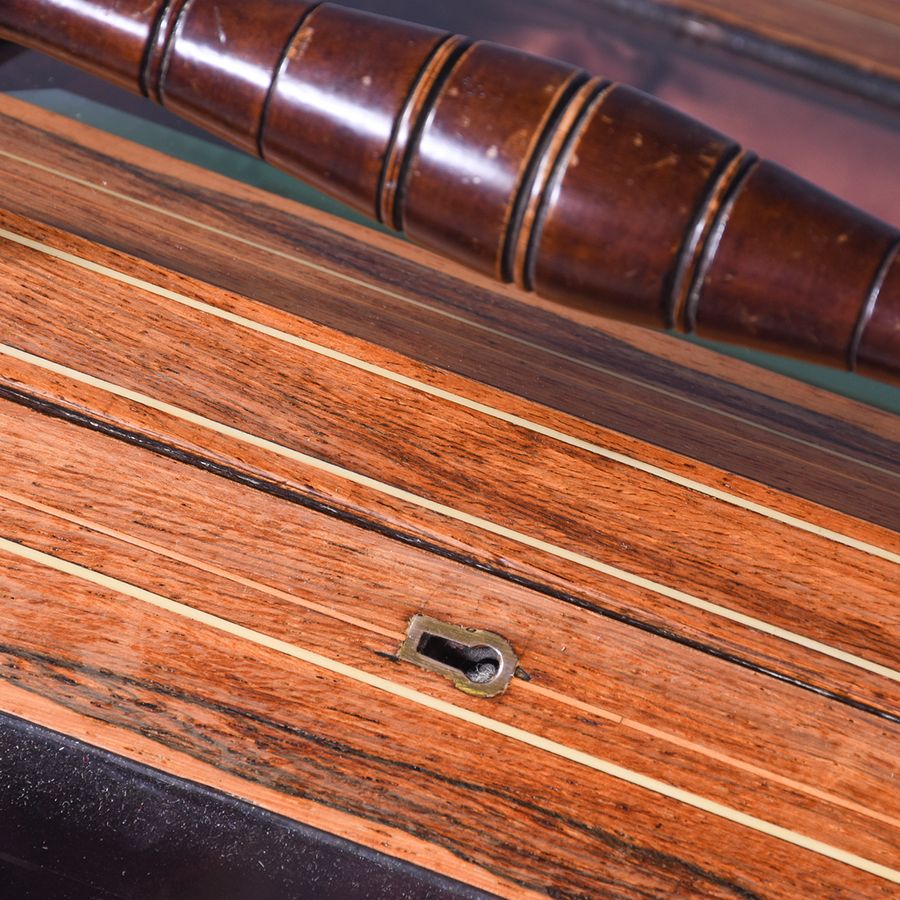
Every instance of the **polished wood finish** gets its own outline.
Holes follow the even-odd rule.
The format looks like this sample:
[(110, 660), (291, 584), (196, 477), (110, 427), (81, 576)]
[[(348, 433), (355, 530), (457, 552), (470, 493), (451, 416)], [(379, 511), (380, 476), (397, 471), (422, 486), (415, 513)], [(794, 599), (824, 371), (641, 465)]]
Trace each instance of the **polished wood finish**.
[[(162, 12), (157, 19), (153, 33), (145, 51), (140, 79), (140, 91), (160, 103), (160, 82), (163, 69), (169, 65), (170, 60), (168, 51), (175, 29), (182, 25), (182, 15), (189, 0), (172, 0), (165, 4)], [(232, 101), (240, 108), (241, 90), (239, 86), (234, 85)], [(240, 129), (236, 128), (235, 141), (239, 141)], [(201, 90), (205, 86), (197, 85)]]
[[(564, 442), (559, 434), (608, 448), (616, 435), (279, 311), (6, 212), (0, 269), (6, 342), (0, 357), (0, 432), (4, 456), (16, 461), (0, 475), (1, 537), (0, 586), (3, 633), (0, 706), (194, 778), (503, 895), (625, 893), (792, 896), (814, 890), (888, 897), (896, 872), (900, 801), (892, 781), (900, 699), (892, 678), (658, 594), (649, 589), (452, 517), (452, 509), (506, 524), (528, 535), (668, 580), (672, 586), (892, 665), (890, 561), (665, 478), (688, 470), (695, 484), (717, 484), (717, 472), (635, 442), (628, 454), (656, 475)], [(524, 674), (496, 701), (467, 697), (439, 676), (393, 660), (408, 618), (419, 612), (501, 632), (515, 647)], [(897, 535), (812, 504), (769, 496), (803, 521), (897, 552)], [(691, 793), (659, 795), (627, 772)], [(761, 501), (759, 486), (738, 488)]]
[[(0, 455), (0, 632), (0, 708), (504, 896), (633, 894), (790, 897), (818, 893), (889, 898), (899, 877), (900, 802), (893, 773), (900, 728), (894, 579), (897, 565), (896, 419), (774, 376), (627, 326), (607, 335), (531, 305), (516, 332), (518, 298), (411, 247), (96, 133), (11, 100), (0, 101), (5, 207), (0, 214)], [(504, 635), (519, 656), (521, 671), (500, 699), (476, 699), (396, 657), (408, 620), (419, 613)], [(769, 482), (815, 468), (822, 505), (717, 467), (745, 432)], [(685, 422), (697, 427), (700, 459), (659, 447)], [(601, 350), (622, 360), (616, 379), (584, 364)], [(640, 431), (643, 410), (655, 417), (648, 441), (616, 431), (606, 417)], [(668, 394), (639, 383), (653, 351)], [(889, 528), (852, 515), (860, 494)], [(171, 264), (153, 263), (109, 245), (125, 246)], [(753, 390), (725, 381), (737, 368)], [(526, 344), (528, 321), (547, 325)]]
[[(154, 68), (148, 68), (147, 87), (165, 106), (247, 151), (257, 154), (259, 126), (269, 93), (269, 82), (281, 59), (284, 47), (270, 37), (290, 34), (305, 10), (294, 0), (275, 0), (259, 11), (243, 3), (187, 3), (182, 14), (170, 3), (168, 29), (160, 29), (159, 34), (169, 33), (156, 55), (159, 62)], [(176, 25), (179, 53), (169, 51)], [(223, 102), (223, 91), (227, 91), (227, 102)]]
[(334, 196), (374, 217), (383, 168), (398, 115), (416, 75), (445, 37), (437, 30), (397, 23), (375, 16), (325, 5), (317, 8), (290, 40), (278, 75), (274, 80), (265, 119), (257, 123), (261, 152), (264, 159), (301, 177)]
[[(766, 161), (753, 166), (721, 209), (714, 227), (717, 232), (710, 245), (687, 309), (688, 321), (702, 337), (725, 338), (739, 329), (758, 347), (784, 346), (820, 362), (844, 354), (850, 368), (856, 368), (855, 334), (866, 312), (856, 298), (866, 295), (868, 304), (877, 288), (877, 275), (897, 239), (878, 222), (830, 196), (806, 189), (791, 173)], [(790, 303), (776, 282), (786, 274), (782, 268), (769, 268), (782, 248), (788, 248), (796, 265)], [(720, 299), (716, 304), (705, 301), (708, 294)], [(876, 298), (876, 310), (883, 300)]]
[(892, 369), (897, 336), (900, 332), (900, 241), (886, 256), (883, 273), (877, 281), (872, 308), (861, 325), (859, 336), (858, 367), (864, 374), (876, 374), (888, 372)]
[[(552, 60), (537, 60), (521, 52), (481, 42), (471, 47), (450, 70), (423, 125), (399, 195), (395, 220), (413, 240), (460, 260), (478, 270), (508, 281), (513, 279), (513, 257), (525, 211), (516, 205), (541, 186), (538, 173), (529, 170), (541, 156), (541, 142), (552, 138), (558, 120), (587, 76), (571, 67)], [(511, 120), (517, 122), (515, 130), (508, 128)]]
[[(847, 207), (803, 181), (769, 165), (735, 165), (736, 145), (629, 88), (596, 86), (595, 96), (575, 89), (585, 77), (576, 70), (487, 45), (454, 44), (455, 52), (439, 53), (440, 33), (333, 6), (298, 4), (293, 30), (279, 5), (262, 16), (275, 27), (248, 31), (232, 53), (223, 19), (212, 29), (220, 2), (196, 0), (182, 11), (205, 10), (206, 27), (185, 38), (178, 22), (165, 49), (157, 82), (143, 87), (166, 102), (168, 72), (183, 56), (212, 70), (197, 83), (185, 81), (177, 91), (183, 114), (203, 105), (191, 93), (206, 89), (204, 102), (227, 106), (234, 79), (241, 113), (236, 116), (236, 143), (248, 147), (252, 127), (247, 112), (259, 112), (255, 134), (263, 156), (357, 207), (401, 226), (416, 240), (484, 271), (535, 289), (543, 296), (648, 325), (690, 327), (695, 321), (720, 338), (855, 369), (859, 334), (870, 309), (887, 248), (898, 238), (896, 230)], [(890, 329), (880, 331), (880, 367), (869, 372), (889, 376), (900, 363), (900, 338)], [(264, 81), (247, 93), (247, 73), (232, 75), (244, 62), (271, 81), (266, 101), (260, 102)], [(3, 34), (45, 47), (12, 16), (0, 24)], [(771, 206), (759, 210), (775, 184), (779, 192), (778, 228), (771, 228)], [(733, 251), (746, 245), (755, 249), (735, 266)], [(404, 135), (402, 158), (397, 156), (396, 137)], [(273, 47), (283, 48), (273, 69)], [(114, 33), (107, 52), (117, 54)]]
[(55, 0), (37, 5), (29, 0), (4, 0), (0, 13), (0, 30), (5, 34), (15, 33), (22, 42), (74, 64), (133, 91), (142, 91), (144, 84), (144, 61), (150, 45), (154, 40), (156, 22), (166, 14), (172, 3), (168, 0), (85, 0), (73, 4), (70, 0)]
[[(900, 426), (895, 416), (664, 335), (542, 302), (536, 296), (511, 291), (411, 245), (233, 181), (9, 98), (0, 98), (0, 166), (7, 208), (303, 317), (659, 447), (765, 485), (894, 529), (900, 529), (900, 492), (890, 487), (900, 475)], [(732, 475), (721, 475), (722, 483), (736, 484)], [(347, 302), (348, 288), (358, 300)]]
[[(536, 249), (527, 264), (526, 282), (544, 296), (567, 303), (596, 305), (603, 313), (627, 321), (661, 328), (674, 326), (686, 290), (691, 283), (691, 263), (702, 246), (720, 193), (734, 175), (739, 149), (733, 142), (633, 89), (618, 84), (592, 97), (566, 148), (555, 178), (546, 188), (550, 198), (538, 214)], [(633, 216), (635, 209), (648, 210), (648, 215)]]
[[(793, 507), (815, 528), (799, 551), (795, 532), (767, 513), (743, 508), (749, 498), (768, 510), (764, 497), (747, 484), (730, 515), (741, 542), (720, 532), (721, 499), (679, 483), (686, 469), (674, 472), (649, 448), (634, 447), (623, 462), (607, 458), (613, 435), (559, 414), (542, 414), (531, 428), (501, 418), (510, 415), (530, 423), (535, 412), (493, 391), (435, 375), (389, 355), (364, 354), (372, 363), (497, 411), (483, 428), (482, 414), (461, 406), (457, 428), (446, 429), (447, 404), (413, 387), (287, 346), (281, 359), (271, 339), (242, 333), (240, 357), (218, 355), (203, 369), (186, 370), (182, 352), (186, 333), (200, 334), (214, 348), (232, 332), (207, 314), (182, 311), (168, 323), (169, 300), (148, 298), (110, 308), (104, 282), (85, 282), (81, 271), (6, 240), (6, 265), (35, 271), (33, 283), (18, 289), (19, 305), (6, 311), (6, 341), (17, 349), (155, 398), (212, 419), (238, 409), (245, 429), (274, 443), (292, 446), (298, 430), (307, 437), (298, 449), (326, 460), (344, 459), (352, 446), (356, 474), (401, 486), (408, 496), (331, 473), (320, 474), (316, 492), (338, 508), (360, 509), (421, 539), (462, 553), (512, 577), (549, 582), (559, 591), (592, 598), (590, 603), (719, 645), (723, 651), (747, 654), (761, 666), (777, 658), (782, 672), (869, 705), (900, 703), (894, 684), (832, 653), (823, 659), (791, 641), (781, 651), (769, 631), (744, 622), (743, 615), (799, 635), (809, 630), (844, 653), (865, 657), (877, 666), (892, 666), (896, 637), (890, 615), (896, 600), (892, 577), (896, 538), (892, 532), (803, 504)], [(57, 375), (8, 355), (0, 357), (0, 373), (13, 385), (27, 379), (32, 391), (53, 402), (69, 400), (89, 409), (105, 408), (104, 416), (128, 432), (151, 427), (182, 451), (209, 454), (234, 467), (248, 466), (300, 491), (304, 484), (297, 460), (218, 432), (201, 429), (83, 382), (67, 382), (63, 395)], [(312, 326), (303, 337), (356, 359), (359, 346)], [(52, 246), (52, 232), (12, 217), (1, 218), (6, 230)], [(94, 252), (91, 257), (128, 276), (144, 278), (143, 270), (119, 256)], [(327, 396), (341, 396), (341, 405), (333, 408), (313, 400), (308, 382), (315, 374)], [(133, 327), (133, 316), (154, 315), (153, 344)], [(84, 317), (60, 333), (50, 333), (45, 322), (69, 317), (72, 308)], [(846, 539), (876, 548), (862, 569)], [(634, 454), (647, 465), (655, 459), (668, 478), (633, 468)], [(290, 316), (270, 311), (263, 323), (292, 330)], [(863, 605), (858, 616), (847, 617), (847, 592)], [(791, 578), (780, 577), (779, 559), (791, 558)], [(113, 354), (98, 359), (95, 341), (116, 349)], [(178, 280), (164, 277), (160, 289), (178, 290)], [(672, 584), (693, 584), (695, 591), (679, 592)], [(609, 482), (603, 487), (598, 466), (608, 473)], [(541, 478), (534, 477), (535, 460), (540, 459)], [(816, 534), (818, 527), (843, 538)], [(672, 533), (670, 523), (677, 518), (680, 532)]]
[[(835, 32), (835, 50), (842, 41), (863, 60), (867, 51), (876, 49), (872, 34), (858, 33), (850, 24), (881, 29), (880, 19), (843, 12), (826, 0), (785, 0), (777, 5), (788, 25), (755, 36), (717, 16), (705, 20), (694, 12), (644, 0), (491, 0), (481, 3), (422, 2), (418, 0), (343, 0), (346, 5), (397, 18), (415, 21), (510, 46), (529, 53), (560, 59), (574, 66), (641, 89), (735, 140), (887, 222), (900, 223), (900, 191), (893, 189), (895, 161), (900, 155), (900, 80), (884, 80), (863, 69), (844, 67), (829, 54), (794, 52), (788, 44), (793, 37), (802, 41), (811, 28), (830, 15), (847, 26)], [(743, 4), (748, 16), (759, 5)], [(816, 22), (808, 13), (815, 8)], [(880, 33), (891, 35), (889, 26)]]

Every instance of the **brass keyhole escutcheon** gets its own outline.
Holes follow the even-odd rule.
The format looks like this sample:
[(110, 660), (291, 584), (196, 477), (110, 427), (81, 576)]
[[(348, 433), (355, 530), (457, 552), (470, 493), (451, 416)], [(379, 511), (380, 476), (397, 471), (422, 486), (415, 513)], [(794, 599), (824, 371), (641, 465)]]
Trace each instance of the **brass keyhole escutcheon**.
[(488, 631), (466, 628), (421, 615), (415, 615), (410, 621), (405, 638), (398, 651), (398, 657), (449, 679), (462, 691), (476, 696), (495, 697), (504, 691), (516, 670), (518, 660), (508, 641), (499, 635)]

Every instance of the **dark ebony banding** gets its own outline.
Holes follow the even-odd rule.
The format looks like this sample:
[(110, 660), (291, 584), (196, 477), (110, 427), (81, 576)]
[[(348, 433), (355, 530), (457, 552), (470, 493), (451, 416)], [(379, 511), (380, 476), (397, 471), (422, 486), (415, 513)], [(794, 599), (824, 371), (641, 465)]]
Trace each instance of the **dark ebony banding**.
[(508, 282), (515, 281), (516, 253), (522, 239), (522, 232), (529, 228), (533, 220), (529, 213), (532, 200), (542, 187), (542, 178), (550, 169), (559, 141), (558, 133), (568, 124), (567, 112), (578, 103), (582, 90), (589, 80), (589, 74), (579, 71), (572, 78), (548, 117), (542, 134), (538, 137), (531, 157), (520, 181), (502, 251), (502, 280)]
[(189, 0), (167, 0), (157, 19), (147, 46), (142, 73), (142, 92), (157, 102), (162, 103), (161, 91), (162, 71), (169, 52), (170, 45), (180, 17)]
[(521, 279), (516, 282), (529, 291), (535, 291), (535, 272), (537, 248), (540, 244), (551, 199), (558, 194), (560, 183), (568, 165), (572, 152), (593, 112), (594, 107), (601, 102), (606, 92), (614, 86), (607, 79), (595, 78), (582, 87), (573, 100), (568, 112), (557, 130), (556, 139), (545, 155), (545, 164), (543, 174), (532, 187), (531, 217), (532, 221), (530, 229), (523, 228), (520, 236), (518, 258), (521, 269)]
[(263, 7), (215, 0), (191, 0), (182, 8), (160, 67), (159, 93), (166, 107), (250, 152), (257, 152), (257, 135), (266, 98), (282, 53), (292, 35), (313, 4), (289, 0), (270, 0)]
[(719, 199), (718, 207), (709, 223), (708, 229), (699, 252), (693, 275), (684, 303), (680, 319), (682, 332), (691, 333), (695, 330), (697, 310), (701, 293), (707, 274), (716, 254), (723, 235), (728, 224), (729, 217), (735, 201), (745, 181), (760, 161), (754, 153), (750, 152), (744, 154), (739, 160), (738, 166), (731, 177), (726, 189)]
[(379, 189), (379, 221), (389, 224), (397, 230), (402, 230), (402, 214), (409, 171), (410, 159), (415, 150), (428, 115), (447, 77), (471, 44), (470, 39), (457, 35), (448, 35), (435, 49), (423, 68), (397, 120), (385, 158)]
[(274, 68), (272, 77), (265, 94), (257, 124), (255, 141), (256, 153), (260, 158), (264, 160), (263, 137), (266, 127), (269, 109), (278, 79), (289, 62), (294, 44), (299, 39), (307, 19), (318, 7), (320, 3), (312, 3), (305, 9), (301, 15), (278, 56), (278, 61)]
[(693, 285), (695, 276), (719, 209), (729, 194), (729, 190), (742, 171), (747, 159), (755, 159), (755, 155), (744, 153), (739, 145), (735, 144), (730, 151), (723, 155), (709, 182), (709, 189), (700, 202), (692, 223), (686, 231), (683, 243), (679, 251), (677, 261), (665, 288), (668, 299), (666, 303), (667, 328), (683, 330), (684, 310)]
[(716, 174), (735, 151), (735, 142), (630, 87), (615, 85), (597, 102), (570, 151), (559, 184), (549, 199), (536, 252), (534, 272), (535, 290), (544, 297), (591, 308), (608, 316), (662, 328), (668, 324), (671, 284), (685, 238)]
[(410, 161), (402, 214), (404, 230), (414, 240), (454, 256), (474, 268), (501, 278), (508, 231), (522, 184), (546, 127), (581, 73), (573, 67), (550, 60), (539, 60), (518, 51), (483, 42), (473, 45), (451, 71), (429, 111)]
[(869, 296), (871, 285), (894, 238), (895, 231), (772, 163), (763, 161), (753, 168), (732, 199), (726, 222), (698, 289), (694, 316), (698, 335), (715, 340), (736, 341), (775, 352), (788, 352), (819, 362), (845, 365), (861, 310)]

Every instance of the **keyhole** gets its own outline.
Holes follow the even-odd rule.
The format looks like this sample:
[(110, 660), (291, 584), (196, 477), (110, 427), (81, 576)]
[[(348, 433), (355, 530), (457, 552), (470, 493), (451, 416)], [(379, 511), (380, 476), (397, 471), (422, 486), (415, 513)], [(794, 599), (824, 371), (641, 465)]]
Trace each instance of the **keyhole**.
[(495, 679), (500, 669), (501, 659), (499, 652), (493, 648), (485, 645), (468, 646), (438, 635), (423, 633), (416, 648), (418, 653), (435, 661), (460, 671), (473, 684), (486, 684)]
[(450, 679), (458, 689), (472, 696), (484, 698), (497, 697), (506, 690), (517, 668), (518, 658), (507, 640), (496, 633), (449, 623), (420, 614), (411, 617), (405, 637), (398, 650), (398, 658)]

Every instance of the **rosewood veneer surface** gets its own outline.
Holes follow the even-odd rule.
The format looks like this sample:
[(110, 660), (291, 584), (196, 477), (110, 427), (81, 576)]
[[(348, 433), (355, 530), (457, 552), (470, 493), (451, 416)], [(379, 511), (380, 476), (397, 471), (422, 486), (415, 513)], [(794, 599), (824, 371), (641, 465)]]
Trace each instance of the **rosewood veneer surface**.
[[(899, 876), (900, 797), (895, 784), (900, 701), (897, 645), (897, 425), (889, 415), (625, 326), (595, 332), (396, 242), (2, 99), (0, 250), (0, 710), (498, 895), (893, 896)], [(438, 676), (395, 659), (407, 622), (415, 613), (503, 634), (519, 655), (519, 675), (496, 700), (468, 697)]]

